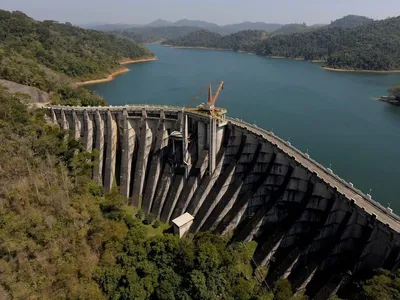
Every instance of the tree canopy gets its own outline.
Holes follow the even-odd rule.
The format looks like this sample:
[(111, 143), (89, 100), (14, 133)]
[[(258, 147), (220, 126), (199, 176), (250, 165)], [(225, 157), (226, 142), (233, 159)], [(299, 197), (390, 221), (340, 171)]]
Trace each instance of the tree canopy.
[(388, 90), (389, 96), (396, 98), (395, 99), (400, 101), (400, 84), (398, 84), (393, 86)]

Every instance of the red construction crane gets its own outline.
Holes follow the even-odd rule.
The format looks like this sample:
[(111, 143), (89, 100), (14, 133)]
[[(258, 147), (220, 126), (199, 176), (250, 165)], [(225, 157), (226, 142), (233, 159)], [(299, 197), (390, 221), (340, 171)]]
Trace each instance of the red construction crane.
[(219, 95), (223, 88), (225, 82), (221, 81), (214, 96), (212, 94), (212, 87), (210, 82), (209, 87), (209, 91), (208, 96), (207, 107), (206, 109), (210, 110), (215, 107), (214, 106), (219, 96)]
[(190, 106), (205, 92), (208, 87), (208, 95), (207, 102), (199, 105), (195, 108), (185, 108), (186, 111), (203, 115), (203, 116), (210, 115), (214, 118), (218, 118), (219, 119), (226, 113), (226, 109), (217, 108), (216, 109), (215, 104), (224, 86), (224, 82), (222, 80), (219, 84), (219, 85), (215, 94), (213, 96), (212, 91), (212, 87), (211, 83), (207, 86), (194, 98), (190, 101)]

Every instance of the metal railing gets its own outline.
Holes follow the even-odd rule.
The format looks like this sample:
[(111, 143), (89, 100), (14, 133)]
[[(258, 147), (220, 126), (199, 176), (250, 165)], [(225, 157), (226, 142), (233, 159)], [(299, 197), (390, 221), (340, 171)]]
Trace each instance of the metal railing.
[(113, 105), (105, 106), (72, 106), (54, 105), (47, 107), (48, 110), (55, 109), (60, 109), (72, 111), (73, 110), (97, 110), (106, 111), (110, 110), (113, 111), (122, 110), (126, 109), (129, 110), (129, 108), (136, 109), (150, 108), (151, 109), (166, 109), (176, 111), (182, 111), (184, 107), (168, 105), (145, 104), (133, 104), (131, 105), (127, 105), (111, 106)]
[[(372, 199), (371, 195), (365, 194), (360, 190), (356, 188), (351, 184), (346, 181), (333, 172), (332, 170), (325, 167), (313, 159), (307, 154), (305, 154), (290, 143), (277, 136), (272, 132), (258, 127), (257, 125), (249, 123), (237, 118), (227, 117), (226, 119), (235, 123), (243, 124), (247, 128), (251, 128), (259, 132), (267, 135), (274, 139), (279, 141), (305, 159), (309, 161), (328, 175), (332, 177), (338, 181), (343, 185), (357, 194), (365, 200), (384, 213), (392, 217), (395, 221), (400, 222), (400, 217), (396, 214), (385, 207), (378, 202)], [(276, 143), (275, 146), (280, 147)], [(336, 188), (333, 185), (332, 188)], [(354, 199), (350, 199), (352, 200), (357, 201)]]

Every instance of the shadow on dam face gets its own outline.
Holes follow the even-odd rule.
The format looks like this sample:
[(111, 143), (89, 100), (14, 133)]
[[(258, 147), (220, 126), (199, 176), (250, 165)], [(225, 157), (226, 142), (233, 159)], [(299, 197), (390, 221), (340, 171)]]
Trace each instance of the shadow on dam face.
[(370, 270), (383, 267), (395, 270), (400, 266), (400, 218), (377, 203), (314, 161), (273, 134), (239, 120), (225, 117), (218, 119), (188, 112), (179, 107), (139, 105), (118, 107), (68, 107), (54, 106), (47, 109), (47, 117), (83, 143), (88, 151), (96, 150), (98, 154), (92, 177), (108, 191), (114, 186), (118, 186), (122, 196), (130, 199), (130, 203), (167, 222), (187, 212), (193, 215), (194, 219), (189, 231), (193, 233), (208, 230), (224, 235), (232, 236), (232, 242), (256, 241), (258, 245), (252, 260), (254, 266), (266, 265), (270, 271), (265, 279), (270, 285), (282, 276), (288, 279), (297, 291), (304, 291), (314, 299), (325, 299), (344, 288), (349, 277), (358, 278)]

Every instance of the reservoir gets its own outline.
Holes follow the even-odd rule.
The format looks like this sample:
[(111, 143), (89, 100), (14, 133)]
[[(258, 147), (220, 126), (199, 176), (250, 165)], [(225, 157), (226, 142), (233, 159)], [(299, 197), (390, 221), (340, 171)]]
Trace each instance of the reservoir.
[[(371, 193), (373, 198), (385, 206), (389, 203), (396, 213), (400, 214), (400, 108), (372, 99), (387, 94), (387, 89), (392, 85), (400, 82), (400, 74), (378, 74), (324, 71), (318, 64), (306, 62), (282, 59), (272, 59), (227, 51), (219, 51), (169, 48), (158, 45), (149, 45), (157, 57), (157, 61), (126, 66), (132, 71), (118, 77), (114, 81), (86, 87), (104, 97), (110, 105), (141, 104), (160, 104), (188, 106), (193, 98), (210, 82), (216, 84), (223, 79), (225, 86), (216, 105), (227, 108), (229, 116), (239, 118), (273, 132), (304, 152), (308, 152), (311, 157), (327, 167), (331, 167), (336, 174), (350, 182), (365, 193)], [(190, 106), (206, 101), (204, 96)]]

